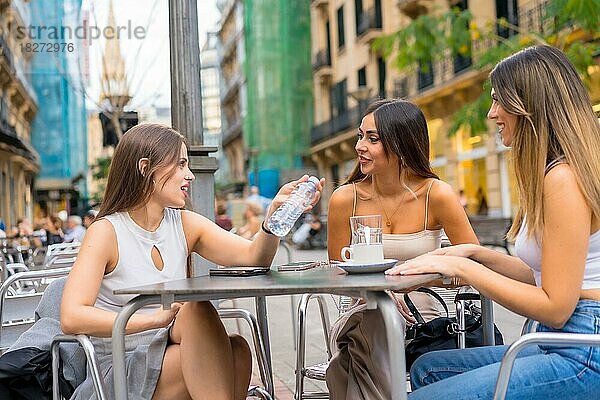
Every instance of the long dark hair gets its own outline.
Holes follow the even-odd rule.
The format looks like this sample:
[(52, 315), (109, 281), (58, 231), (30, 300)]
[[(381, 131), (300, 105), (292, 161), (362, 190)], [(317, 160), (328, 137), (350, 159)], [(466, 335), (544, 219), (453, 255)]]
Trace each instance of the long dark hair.
[[(160, 184), (164, 185), (166, 181), (174, 172), (180, 157), (181, 145), (185, 143), (183, 135), (171, 128), (158, 124), (141, 124), (135, 126), (126, 132), (116, 147), (111, 163), (104, 198), (96, 220), (104, 216), (117, 212), (131, 210), (148, 201), (156, 185)], [(166, 175), (162, 182), (155, 182), (156, 170), (171, 166), (171, 170)], [(138, 161), (143, 158), (148, 158), (148, 164), (143, 173), (138, 169)]]
[[(387, 158), (392, 153), (398, 156), (400, 177), (402, 182), (408, 171), (423, 178), (440, 178), (432, 171), (429, 161), (429, 139), (428, 130), (425, 118), (419, 107), (408, 101), (397, 99), (382, 99), (371, 103), (367, 108), (363, 116), (373, 113), (377, 130)], [(352, 172), (343, 184), (353, 183), (365, 179), (366, 175), (362, 173), (358, 161)]]

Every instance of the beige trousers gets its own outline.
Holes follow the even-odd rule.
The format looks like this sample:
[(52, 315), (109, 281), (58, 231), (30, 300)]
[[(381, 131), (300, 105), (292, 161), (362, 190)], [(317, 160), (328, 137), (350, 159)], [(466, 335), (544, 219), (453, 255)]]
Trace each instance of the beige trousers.
[[(331, 347), (333, 354), (327, 369), (326, 380), (331, 400), (390, 400), (391, 378), (389, 368), (389, 355), (384, 323), (379, 310), (367, 310), (365, 303), (352, 308), (341, 316), (333, 325), (330, 335)], [(426, 293), (412, 292), (409, 296), (426, 321), (442, 315), (437, 306), (437, 302)], [(403, 330), (399, 335), (405, 335)], [(393, 296), (403, 296), (399, 294)]]

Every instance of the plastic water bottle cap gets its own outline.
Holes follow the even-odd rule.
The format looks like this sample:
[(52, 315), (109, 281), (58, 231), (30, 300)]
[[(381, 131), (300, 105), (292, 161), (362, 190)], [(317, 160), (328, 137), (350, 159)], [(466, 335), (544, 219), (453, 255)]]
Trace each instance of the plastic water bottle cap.
[(319, 178), (315, 177), (316, 176), (311, 176), (310, 178), (309, 176), (308, 182), (312, 182), (316, 187), (320, 181)]

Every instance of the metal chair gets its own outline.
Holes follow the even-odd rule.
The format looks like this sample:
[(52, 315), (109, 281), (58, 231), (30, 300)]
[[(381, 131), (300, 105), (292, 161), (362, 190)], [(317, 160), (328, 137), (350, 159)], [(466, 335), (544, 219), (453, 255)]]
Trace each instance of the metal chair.
[(48, 246), (42, 266), (45, 269), (54, 268), (58, 266), (62, 267), (70, 265), (74, 263), (82, 243), (76, 242), (71, 243), (59, 243)]
[[(600, 346), (600, 334), (581, 334), (569, 333), (547, 332), (538, 332), (534, 333), (526, 333), (512, 344), (504, 355), (500, 366), (493, 399), (496, 400), (502, 400), (505, 398), (512, 369), (516, 358), (519, 352), (528, 346), (536, 345), (553, 346), (587, 346), (596, 347)], [(522, 332), (530, 332), (535, 329), (537, 322), (529, 319), (525, 321)]]
[(20, 272), (10, 276), (4, 281), (0, 287), (0, 355), (17, 340), (19, 336), (33, 325), (34, 321), (34, 313), (43, 295), (42, 291), (19, 295), (9, 295), (9, 290), (16, 282), (37, 279), (65, 276), (69, 273), (70, 268), (59, 268), (51, 270)]
[[(304, 391), (304, 379), (307, 378), (321, 381), (325, 381), (326, 371), (330, 360), (332, 356), (329, 339), (330, 323), (328, 311), (326, 303), (326, 296), (317, 294), (303, 294), (298, 305), (298, 327), (296, 335), (297, 339), (296, 364), (296, 385), (294, 397), (295, 400), (310, 399), (329, 399), (329, 392), (317, 392), (319, 391), (307, 392)], [(311, 366), (305, 367), (306, 347), (306, 314), (309, 301), (313, 299), (317, 301), (321, 319), (323, 334), (326, 346), (327, 356), (327, 361)]]

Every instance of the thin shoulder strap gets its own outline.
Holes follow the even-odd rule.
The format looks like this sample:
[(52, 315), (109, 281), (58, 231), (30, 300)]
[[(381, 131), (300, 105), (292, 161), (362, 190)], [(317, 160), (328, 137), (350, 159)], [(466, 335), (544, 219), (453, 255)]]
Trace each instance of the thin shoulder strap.
[(433, 178), (429, 185), (427, 192), (426, 199), (425, 215), (424, 226), (424, 230), (427, 230), (428, 212), (428, 208), (429, 194), (433, 184), (436, 181)]
[(565, 158), (567, 158), (563, 155), (562, 155), (552, 161), (546, 166), (545, 170), (545, 174), (546, 174), (553, 168), (557, 165), (565, 163)]
[(352, 216), (355, 216), (356, 205), (357, 199), (357, 192), (355, 182), (352, 183), (353, 187), (353, 192), (354, 196), (353, 199), (353, 203)]

